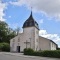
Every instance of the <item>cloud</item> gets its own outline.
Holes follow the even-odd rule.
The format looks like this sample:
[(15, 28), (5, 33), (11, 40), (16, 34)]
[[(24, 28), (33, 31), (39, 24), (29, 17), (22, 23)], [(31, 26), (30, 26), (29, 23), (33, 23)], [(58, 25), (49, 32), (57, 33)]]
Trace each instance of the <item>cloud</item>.
[(11, 18), (11, 16), (9, 16), (7, 17)]
[(43, 19), (39, 20), (38, 20), (40, 24), (43, 24)]
[(3, 17), (5, 16), (4, 11), (6, 8), (6, 3), (2, 3), (2, 1), (0, 0), (0, 21), (5, 21), (5, 19)]
[(35, 0), (17, 0), (17, 2), (9, 2), (14, 5), (21, 6), (23, 5), (28, 7), (29, 8), (33, 7), (33, 11), (34, 10), (42, 12), (47, 15), (48, 13), (49, 16), (53, 16), (59, 19), (60, 21), (60, 0), (37, 0), (39, 1)]
[(10, 27), (14, 29), (18, 28), (20, 26), (18, 24), (20, 23), (14, 23), (10, 24), (9, 22), (9, 27)]
[[(52, 40), (58, 44), (60, 43), (60, 36), (57, 34), (50, 34), (45, 30), (40, 30), (39, 33), (40, 36), (47, 38)], [(60, 45), (59, 44), (59, 46), (60, 46)]]

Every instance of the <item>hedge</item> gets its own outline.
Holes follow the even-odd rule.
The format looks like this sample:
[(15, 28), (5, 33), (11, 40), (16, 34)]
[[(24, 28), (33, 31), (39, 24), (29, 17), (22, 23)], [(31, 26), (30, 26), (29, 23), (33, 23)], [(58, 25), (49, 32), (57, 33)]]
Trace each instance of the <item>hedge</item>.
[(60, 58), (60, 50), (56, 50), (52, 51), (53, 50), (47, 51), (34, 51), (33, 49), (27, 48), (29, 49), (24, 49), (24, 55), (28, 55), (37, 56), (50, 57)]
[(56, 50), (54, 51), (43, 51), (41, 55), (41, 56), (50, 57), (60, 58), (60, 51)]

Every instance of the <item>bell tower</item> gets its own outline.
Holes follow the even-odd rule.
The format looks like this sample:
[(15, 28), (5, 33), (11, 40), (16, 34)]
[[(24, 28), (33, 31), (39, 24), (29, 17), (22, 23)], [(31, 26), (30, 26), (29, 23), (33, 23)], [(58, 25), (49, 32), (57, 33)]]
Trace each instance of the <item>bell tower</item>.
[(31, 48), (35, 50), (39, 50), (39, 28), (38, 24), (34, 19), (32, 15), (32, 10), (31, 13), (28, 19), (24, 22), (23, 27), (23, 32), (25, 35), (24, 34), (25, 38), (25, 42), (27, 40), (29, 42), (31, 43), (27, 46), (27, 48)]

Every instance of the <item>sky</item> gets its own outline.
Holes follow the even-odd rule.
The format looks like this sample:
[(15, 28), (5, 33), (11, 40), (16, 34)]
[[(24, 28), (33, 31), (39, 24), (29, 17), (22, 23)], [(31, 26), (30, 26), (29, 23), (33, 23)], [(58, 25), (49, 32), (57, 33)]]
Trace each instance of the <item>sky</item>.
[(39, 33), (40, 36), (50, 39), (57, 43), (60, 48), (60, 0), (0, 0), (0, 21), (3, 21), (7, 22), (10, 27), (14, 29), (18, 27), (20, 27), (22, 29), (23, 24), (29, 17), (31, 13), (32, 10), (33, 18), (38, 22), (40, 30)]

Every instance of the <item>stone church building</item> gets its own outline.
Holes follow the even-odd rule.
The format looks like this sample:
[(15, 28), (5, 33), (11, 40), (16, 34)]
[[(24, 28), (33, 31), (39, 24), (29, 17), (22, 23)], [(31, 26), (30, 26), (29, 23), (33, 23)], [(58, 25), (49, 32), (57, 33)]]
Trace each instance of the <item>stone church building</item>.
[(29, 18), (24, 22), (23, 27), (23, 33), (17, 34), (19, 35), (15, 37), (10, 40), (10, 51), (13, 52), (21, 52), (25, 49), (23, 48), (31, 48), (36, 51), (43, 50), (56, 50), (57, 44), (51, 40), (43, 37), (39, 36), (39, 27), (38, 23), (34, 20), (32, 16), (32, 11), (31, 14)]

